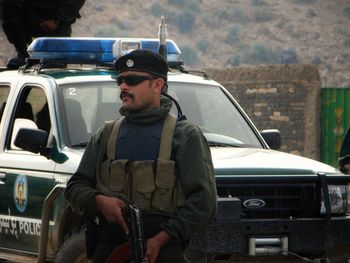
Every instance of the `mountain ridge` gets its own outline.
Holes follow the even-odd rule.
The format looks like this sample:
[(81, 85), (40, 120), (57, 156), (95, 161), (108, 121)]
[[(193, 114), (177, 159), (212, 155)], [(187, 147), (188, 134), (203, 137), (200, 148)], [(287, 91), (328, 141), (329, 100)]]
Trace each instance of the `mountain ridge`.
[[(149, 37), (156, 38), (161, 15), (165, 16), (168, 28), (168, 38), (175, 40), (182, 50), (185, 61), (188, 66), (194, 68), (222, 68), (254, 65), (296, 63), (317, 65), (324, 82), (332, 80), (342, 83), (347, 82), (350, 78), (350, 0), (339, 0), (332, 2), (325, 0), (222, 0), (218, 1), (200, 0), (175, 0), (143, 1), (101, 0), (97, 2), (91, 0), (87, 0), (81, 11), (82, 17), (73, 24), (73, 36), (96, 37)], [(8, 57), (14, 54), (14, 48), (9, 44), (1, 29), (0, 36), (0, 63), (4, 65)]]

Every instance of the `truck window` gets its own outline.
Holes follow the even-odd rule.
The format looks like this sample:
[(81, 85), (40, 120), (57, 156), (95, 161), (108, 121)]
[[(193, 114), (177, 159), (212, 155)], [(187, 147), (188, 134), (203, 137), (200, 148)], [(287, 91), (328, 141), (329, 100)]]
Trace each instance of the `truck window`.
[(51, 122), (49, 114), (49, 109), (45, 92), (42, 88), (33, 86), (26, 86), (22, 91), (15, 109), (14, 119), (13, 120), (11, 130), (12, 132), (10, 141), (11, 141), (9, 148), (13, 149), (14, 148), (18, 149), (13, 146), (13, 142), (20, 127), (14, 127), (23, 124), (27, 127), (40, 129), (44, 130), (49, 133), (51, 129)]
[(60, 98), (62, 114), (65, 119), (65, 125), (63, 125), (66, 130), (67, 140), (70, 146), (75, 146), (84, 145), (89, 139), (92, 133), (102, 126), (106, 120), (113, 120), (120, 116), (118, 111), (121, 105), (120, 99), (118, 98), (119, 94), (115, 81), (110, 81), (108, 82), (91, 82), (60, 85)]
[(207, 140), (219, 142), (230, 141), (234, 141), (245, 147), (254, 147), (261, 148), (262, 146), (256, 135), (247, 122), (242, 114), (231, 100), (227, 96), (219, 86), (191, 84), (184, 85), (180, 83), (169, 83), (169, 94), (178, 100), (183, 112), (187, 117), (187, 119), (197, 124), (202, 130), (207, 139)]
[(6, 85), (0, 85), (0, 122), (1, 122), (3, 114), (6, 104), (10, 90), (10, 87)]

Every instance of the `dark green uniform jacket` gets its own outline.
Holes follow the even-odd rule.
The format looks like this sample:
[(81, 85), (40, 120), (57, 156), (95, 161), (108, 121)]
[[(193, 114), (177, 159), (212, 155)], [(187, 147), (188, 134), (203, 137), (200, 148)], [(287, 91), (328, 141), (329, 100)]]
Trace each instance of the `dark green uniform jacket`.
[[(31, 43), (33, 37), (48, 36), (65, 36), (67, 37), (71, 35), (72, 31), (71, 25), (80, 17), (79, 11), (85, 2), (85, 0), (9, 0), (3, 0), (2, 12), (3, 24), (2, 23), (3, 29), (10, 43), (12, 43), (15, 47), (17, 52), (21, 52), (22, 56), (24, 56), (27, 49), (27, 45)], [(49, 33), (42, 30), (41, 23), (46, 20), (54, 20), (60, 25), (55, 30)], [(20, 66), (15, 63), (15, 66)]]
[[(179, 120), (176, 125), (173, 140), (173, 152), (175, 156), (175, 163), (179, 178), (185, 197), (185, 204), (177, 210), (174, 216), (171, 216), (167, 222), (161, 225), (162, 229), (168, 232), (173, 241), (182, 241), (189, 238), (196, 232), (205, 230), (208, 224), (213, 218), (216, 212), (216, 188), (212, 161), (209, 147), (205, 138), (199, 128), (187, 120)], [(96, 164), (98, 150), (100, 146), (102, 130), (101, 128), (91, 139), (87, 147), (77, 171), (71, 178), (68, 183), (65, 193), (66, 197), (71, 204), (74, 210), (85, 216), (96, 214), (95, 200), (95, 196), (100, 193), (95, 189), (96, 181)], [(120, 112), (130, 121), (139, 125), (145, 125), (165, 117), (169, 111), (171, 103), (166, 99), (162, 98), (161, 108), (154, 109), (149, 112), (143, 113), (138, 113)]]
[(75, 22), (77, 18), (80, 18), (79, 10), (80, 10), (85, 2), (85, 0), (44, 0), (46, 1), (40, 0), (27, 0), (26, 3), (27, 7), (29, 8), (45, 10), (53, 10), (56, 14), (55, 18), (63, 22), (69, 23), (73, 23)]

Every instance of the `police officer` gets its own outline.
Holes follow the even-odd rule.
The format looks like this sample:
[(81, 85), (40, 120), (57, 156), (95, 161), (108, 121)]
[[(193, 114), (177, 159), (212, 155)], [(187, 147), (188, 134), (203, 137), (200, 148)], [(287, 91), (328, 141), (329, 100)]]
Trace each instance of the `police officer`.
[(207, 142), (199, 128), (189, 121), (177, 118), (169, 113), (172, 102), (161, 93), (166, 87), (168, 67), (163, 57), (148, 50), (136, 50), (116, 60), (115, 66), (122, 104), (120, 111), (122, 118), (113, 123), (113, 127), (106, 140), (106, 125), (93, 135), (87, 147), (77, 171), (68, 182), (65, 194), (73, 209), (85, 216), (99, 214), (99, 223), (96, 237), (97, 245), (93, 256), (94, 262), (103, 262), (108, 256), (123, 240), (128, 230), (120, 209), (125, 206), (123, 195), (140, 204), (142, 208), (146, 243), (146, 256), (150, 262), (186, 262), (183, 253), (185, 242), (196, 232), (205, 230), (216, 211), (216, 188), (210, 151)]
[(14, 58), (8, 60), (7, 67), (11, 69), (15, 69), (24, 64), (27, 57), (29, 56), (27, 52), (27, 45), (32, 42), (32, 37), (47, 36), (70, 36), (72, 31), (71, 26), (80, 16), (79, 11), (86, 0), (3, 0), (3, 8), (2, 12), (3, 20), (3, 29), (10, 43), (12, 43), (15, 47), (17, 54)]

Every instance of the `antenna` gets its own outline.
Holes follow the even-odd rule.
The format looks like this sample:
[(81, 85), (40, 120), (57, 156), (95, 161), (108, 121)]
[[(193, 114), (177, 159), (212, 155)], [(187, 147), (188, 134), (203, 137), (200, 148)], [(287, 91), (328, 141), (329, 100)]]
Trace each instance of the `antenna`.
[(167, 49), (166, 45), (167, 35), (167, 28), (164, 16), (161, 16), (161, 22), (159, 25), (159, 30), (158, 34), (159, 38), (159, 54), (163, 56), (166, 61), (167, 59)]

